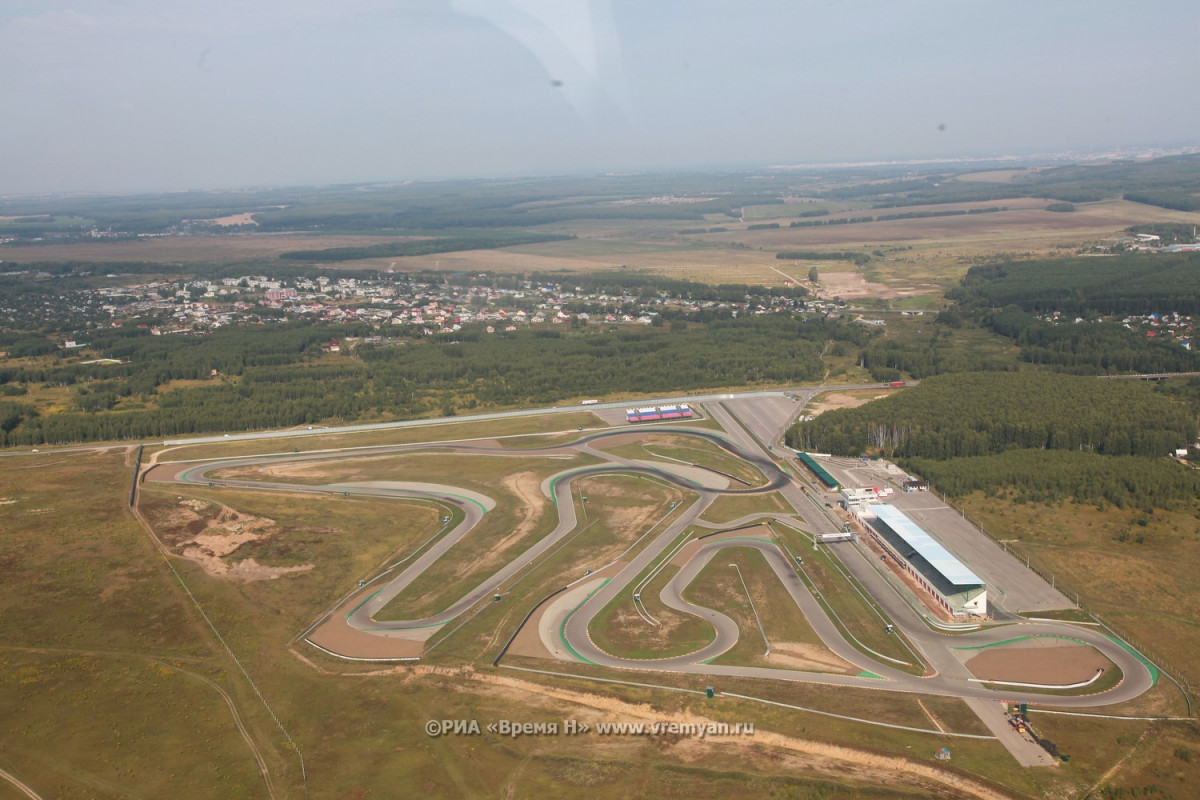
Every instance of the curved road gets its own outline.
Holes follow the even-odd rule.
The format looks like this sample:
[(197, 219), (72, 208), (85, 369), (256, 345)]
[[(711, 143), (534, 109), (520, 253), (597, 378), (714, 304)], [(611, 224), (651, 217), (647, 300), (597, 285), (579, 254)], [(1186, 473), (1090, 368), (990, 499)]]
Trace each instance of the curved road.
[[(656, 426), (652, 431), (697, 437), (714, 444), (757, 469), (766, 477), (765, 485), (738, 489), (706, 487), (665, 465), (659, 466), (618, 456), (592, 446), (603, 439), (633, 433), (627, 428), (585, 434), (568, 445), (505, 450), (453, 443), (437, 444), (439, 450), (477, 454), (505, 455), (586, 453), (607, 460), (607, 464), (564, 470), (542, 484), (560, 516), (554, 530), (438, 614), (422, 619), (383, 622), (372, 618), (473, 530), (495, 503), (488, 497), (452, 487), (400, 482), (312, 485), (210, 478), (208, 474), (228, 467), (330, 459), (328, 452), (254, 458), (222, 459), (199, 464), (161, 464), (146, 474), (149, 480), (217, 484), (233, 487), (431, 500), (460, 510), (463, 519), (420, 556), (350, 613), (346, 622), (357, 630), (384, 636), (443, 626), (493, 592), (579, 528), (571, 491), (577, 479), (604, 473), (643, 474), (694, 492), (696, 499), (621, 568), (615, 577), (599, 585), (579, 606), (561, 612), (554, 625), (569, 650), (583, 661), (620, 669), (670, 671), (702, 675), (773, 679), (1016, 702), (1030, 700), (1029, 694), (986, 689), (949, 649), (977, 647), (1021, 636), (1056, 636), (1082, 641), (1096, 648), (1121, 668), (1125, 679), (1113, 689), (1087, 696), (1045, 696), (1046, 705), (1080, 707), (1119, 703), (1136, 697), (1153, 686), (1153, 677), (1141, 661), (1119, 643), (1091, 628), (1066, 623), (1021, 621), (951, 637), (935, 632), (860, 550), (851, 543), (835, 544), (837, 555), (924, 658), (934, 673), (923, 678), (902, 672), (863, 654), (846, 640), (801, 579), (787, 554), (775, 542), (751, 536), (706, 540), (659, 595), (667, 606), (709, 620), (716, 633), (711, 643), (688, 655), (646, 661), (623, 658), (604, 652), (591, 639), (587, 630), (597, 615), (673, 545), (689, 525), (712, 526), (698, 518), (718, 496), (780, 492), (799, 513), (781, 516), (820, 533), (835, 529), (832, 523), (776, 464), (757, 439), (722, 403), (708, 407), (726, 433), (684, 426)], [(736, 624), (724, 614), (687, 602), (681, 594), (709, 560), (728, 547), (751, 547), (759, 551), (827, 648), (851, 664), (878, 678), (704, 663), (735, 646), (739, 634)], [(429, 443), (372, 447), (371, 453), (431, 448)]]

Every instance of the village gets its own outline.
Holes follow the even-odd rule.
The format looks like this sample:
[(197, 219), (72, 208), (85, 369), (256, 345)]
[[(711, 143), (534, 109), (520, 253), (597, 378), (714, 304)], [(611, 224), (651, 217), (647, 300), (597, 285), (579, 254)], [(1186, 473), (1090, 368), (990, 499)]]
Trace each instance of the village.
[(88, 330), (135, 325), (155, 335), (172, 334), (202, 335), (224, 326), (275, 323), (299, 320), (338, 325), (365, 323), (379, 330), (390, 325), (410, 336), (452, 333), (469, 324), (483, 324), (487, 333), (516, 330), (519, 326), (603, 323), (615, 325), (661, 325), (665, 316), (710, 320), (750, 314), (809, 312), (822, 317), (838, 318), (846, 307), (843, 302), (806, 299), (763, 291), (762, 296), (741, 295), (724, 300), (698, 300), (665, 292), (612, 294), (586, 292), (580, 287), (518, 279), (496, 281), (491, 275), (453, 276), (441, 281), (413, 281), (409, 275), (391, 274), (377, 278), (313, 276), (284, 279), (258, 275), (121, 284), (65, 292), (48, 286), (44, 297), (22, 296), (22, 303), (0, 308), (0, 326), (39, 327), (57, 322), (67, 348), (77, 346)]

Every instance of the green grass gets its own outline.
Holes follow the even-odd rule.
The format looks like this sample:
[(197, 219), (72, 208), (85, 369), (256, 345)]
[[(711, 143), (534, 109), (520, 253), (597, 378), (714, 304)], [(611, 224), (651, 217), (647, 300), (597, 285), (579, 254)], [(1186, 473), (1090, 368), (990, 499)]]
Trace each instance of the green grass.
[(727, 523), (747, 516), (774, 513), (789, 514), (795, 512), (777, 491), (763, 494), (733, 495), (724, 495), (716, 498), (703, 515), (704, 520), (715, 523)]
[(803, 559), (802, 576), (824, 607), (833, 611), (835, 625), (854, 636), (847, 640), (867, 656), (877, 658), (874, 654), (866, 651), (858, 643), (879, 653), (907, 663), (912, 666), (888, 662), (888, 666), (915, 674), (923, 674), (923, 668), (904, 644), (898, 633), (886, 634), (887, 617), (873, 601), (868, 602), (862, 595), (871, 596), (839, 569), (826, 547), (819, 546), (814, 550), (811, 539), (785, 525), (779, 524), (772, 526), (792, 555)]
[[(994, 538), (1007, 540), (1007, 547), (1020, 558), (1027, 558), (1072, 599), (1078, 594), (1084, 608), (1111, 625), (1136, 648), (1171, 673), (1193, 682), (1200, 679), (1195, 657), (1196, 630), (1200, 622), (1200, 541), (1196, 537), (1195, 506), (1153, 511), (1126, 508), (1026, 503), (976, 493), (959, 502)], [(1142, 543), (1126, 534), (1129, 530), (1142, 537)]]
[[(659, 598), (661, 591), (679, 571), (679, 567), (667, 565), (640, 592), (641, 602), (646, 612), (662, 624), (657, 628), (641, 618), (635, 609), (632, 594), (633, 588), (648, 576), (673, 547), (669, 546), (665, 552), (632, 581), (627, 589), (618, 594), (593, 620), (589, 629), (589, 635), (602, 650), (616, 656), (648, 659), (669, 657), (691, 653), (710, 643), (716, 635), (708, 621), (676, 611), (664, 605)], [(675, 541), (681, 541), (689, 532)]]
[[(589, 412), (581, 411), (483, 421), (459, 421), (420, 426), (347, 433), (338, 433), (335, 427), (327, 433), (223, 443), (173, 446), (169, 448), (146, 448), (146, 458), (156, 451), (161, 453), (161, 461), (175, 461), (275, 453), (306, 452), (332, 449), (364, 447), (394, 444), (404, 444), (575, 431), (580, 425), (586, 429), (608, 426), (600, 418)], [(544, 446), (539, 437), (529, 441), (541, 443), (532, 446)]]
[(760, 471), (709, 441), (680, 434), (662, 434), (649, 432), (636, 443), (605, 447), (602, 439), (599, 444), (605, 451), (622, 457), (641, 460), (662, 458), (673, 463), (682, 462), (708, 468), (740, 479), (744, 484), (731, 481), (731, 488), (751, 487), (765, 485), (766, 479)]
[(267, 791), (248, 745), (239, 735), (229, 708), (218, 692), (202, 678), (225, 684), (230, 678), (209, 660), (169, 659), (160, 662), (138, 655), (34, 651), (0, 648), (0, 712), (5, 730), (0, 736), (5, 767), (17, 773), (44, 798), (132, 797), (205, 796), (264, 798)]
[[(496, 507), (485, 514), (477, 526), (467, 534), (393, 600), (376, 614), (377, 620), (420, 619), (444, 610), (499, 569), (527, 550), (556, 526), (558, 520), (550, 501), (539, 496), (539, 505), (528, 507), (496, 489), (475, 481), (462, 480), (471, 472), (471, 466), (464, 464), (460, 474), (455, 477), (456, 483), (492, 496), (496, 501)], [(514, 471), (529, 472), (536, 477), (537, 483), (567, 467), (579, 466), (575, 461), (567, 462), (542, 459), (503, 459)], [(414, 468), (437, 469), (422, 463)], [(524, 533), (513, 536), (523, 526)], [(492, 460), (486, 457), (474, 461)]]
[[(766, 656), (766, 648), (759, 627), (759, 622), (773, 648), (784, 643), (802, 644), (820, 651), (822, 657), (834, 663), (841, 662), (824, 645), (760, 552), (751, 548), (733, 545), (718, 552), (685, 590), (684, 597), (690, 602), (724, 613), (738, 624), (739, 640), (733, 648), (715, 659), (712, 663), (764, 667), (790, 668), (795, 666), (782, 660), (779, 652)], [(754, 601), (752, 609), (738, 574), (729, 564), (736, 564)], [(830, 667), (801, 667), (806, 671), (846, 672)]]
[(1071, 609), (1064, 609), (1040, 611), (1028, 614), (1029, 617), (1036, 618), (1074, 622), (1091, 622), (1091, 619), (1086, 612), (1073, 608)]
[(501, 438), (497, 442), (505, 449), (514, 450), (537, 449), (571, 444), (584, 435), (576, 431), (564, 433), (519, 435)]

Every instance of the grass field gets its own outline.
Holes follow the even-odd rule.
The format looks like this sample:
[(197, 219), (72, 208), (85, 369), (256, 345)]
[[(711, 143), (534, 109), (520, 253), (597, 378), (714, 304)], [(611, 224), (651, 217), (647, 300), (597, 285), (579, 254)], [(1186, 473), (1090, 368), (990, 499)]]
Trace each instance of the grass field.
[[(443, 610), (549, 533), (559, 521), (548, 500), (540, 509), (526, 506), (496, 520), (488, 519), (504, 509), (500, 506), (486, 515), (480, 525), (375, 616), (381, 620), (418, 618)], [(614, 475), (589, 477), (579, 481), (576, 490), (587, 499), (586, 510), (577, 505), (578, 518), (587, 531), (578, 538), (589, 548), (584, 562), (600, 566), (631, 545), (668, 510), (670, 502), (679, 500), (681, 492), (664, 484), (635, 477)], [(560, 584), (570, 579), (565, 575), (559, 575)], [(465, 558), (469, 560), (466, 569), (461, 563)]]
[[(356, 432), (340, 432), (335, 428), (326, 433), (315, 433), (307, 435), (231, 442), (147, 448), (146, 457), (158, 453), (161, 461), (169, 461), (343, 449), (393, 444), (408, 444), (434, 441), (463, 440), (573, 431), (579, 427), (592, 428), (607, 427), (606, 423), (590, 412), (577, 412), (511, 418), (487, 421), (448, 422), (435, 424)], [(542, 446), (546, 443), (539, 438), (522, 438), (523, 446)]]
[(880, 654), (906, 663), (888, 663), (892, 667), (920, 675), (925, 671), (915, 655), (898, 635), (886, 633), (887, 618), (875, 603), (866, 599), (870, 596), (856, 584), (834, 559), (826, 546), (813, 547), (809, 538), (786, 525), (779, 524), (771, 526), (790, 554), (803, 560), (801, 575), (818, 600), (832, 615), (839, 629), (850, 634), (849, 641), (872, 658)]
[(731, 487), (735, 488), (760, 486), (766, 484), (766, 479), (759, 470), (732, 455), (711, 442), (695, 437), (666, 433), (660, 434), (651, 430), (644, 433), (637, 443), (606, 446), (603, 440), (594, 445), (600, 449), (627, 458), (641, 460), (666, 460), (671, 462), (702, 466), (734, 477), (742, 482), (731, 481)]
[[(621, 592), (594, 618), (589, 629), (589, 634), (598, 647), (612, 655), (630, 658), (649, 659), (670, 657), (693, 652), (710, 643), (716, 633), (708, 622), (700, 618), (674, 610), (663, 604), (659, 597), (662, 590), (678, 574), (679, 568), (672, 565), (664, 566), (651, 581), (641, 586), (642, 581), (651, 575), (665, 558), (665, 554), (645, 569), (630, 585), (629, 591)], [(634, 587), (640, 586), (640, 601), (647, 614), (660, 623), (656, 626), (642, 617), (636, 609), (632, 596)], [(683, 541), (692, 532), (686, 532), (676, 541)]]
[[(718, 553), (687, 588), (683, 596), (691, 602), (724, 613), (737, 623), (740, 635), (737, 644), (730, 650), (715, 659), (713, 663), (762, 667), (793, 668), (817, 672), (857, 672), (827, 649), (758, 550), (733, 546)], [(772, 648), (768, 656), (763, 633)]]
[(122, 468), (123, 454), (77, 455), (66, 461), (2, 468), (4, 504), (0, 509), (0, 690), (0, 748), (5, 766), (47, 797), (81, 798), (170, 795), (185, 784), (195, 796), (266, 797), (251, 751), (220, 692), (230, 692), (253, 741), (279, 784), (288, 767), (287, 756), (271, 744), (270, 719), (247, 701), (249, 691), (237, 682), (229, 663), (193, 614), (149, 539), (123, 508), (130, 472)]
[(1006, 540), (1010, 550), (1055, 578), (1056, 584), (1073, 598), (1077, 595), (1085, 608), (1115, 627), (1125, 638), (1178, 677), (1191, 683), (1200, 681), (1200, 669), (1196, 668), (1194, 643), (1200, 623), (1200, 546), (1196, 536), (1196, 520), (1193, 509), (1145, 511), (1109, 507), (1102, 511), (1088, 506), (1023, 503), (975, 494), (959, 503), (995, 538)]
[[(182, 786), (190, 796), (219, 796), (231, 798), (260, 798), (268, 795), (248, 744), (242, 739), (221, 691), (229, 676), (209, 660), (73, 650), (51, 651), (0, 646), (0, 715), (4, 717), (3, 765), (13, 767), (47, 798), (130, 797), (180, 796)], [(86, 709), (86, 716), (64, 713), (64, 709)]]
[[(949, 774), (1001, 783), (1029, 796), (1077, 797), (1096, 783), (1139, 791), (1152, 784), (1168, 791), (1195, 779), (1196, 732), (1191, 726), (1055, 717), (1044, 729), (1074, 760), (1053, 771), (1018, 771), (999, 744), (896, 731), (754, 703), (552, 677), (487, 668), (503, 638), (584, 552), (618, 546), (615, 538), (597, 546), (583, 537), (529, 574), (502, 603), (490, 604), (431, 654), (430, 664), (474, 668), (457, 676), (410, 670), (366, 677), (378, 667), (346, 664), (291, 641), (360, 578), (414, 545), (421, 528), (406, 528), (395, 501), (306, 497), (194, 487), (146, 490), (146, 500), (211, 499), (273, 520), (285, 530), (310, 527), (293, 556), (318, 563), (312, 571), (249, 583), (209, 577), (197, 565), (177, 560), (175, 568), (302, 750), (311, 798), (386, 797), (399, 785), (415, 785), (427, 797), (485, 797), (511, 787), (514, 797), (584, 791), (599, 797), (643, 793), (715, 796), (735, 783), (746, 798), (855, 792), (862, 797), (926, 797), (932, 784), (871, 759), (904, 758), (932, 766), (932, 749), (948, 744), (955, 753)], [(164, 796), (185, 787), (189, 796), (267, 797), (250, 749), (220, 693), (195, 675), (210, 679), (227, 693), (269, 769), (277, 797), (303, 797), (298, 761), (259, 700), (124, 506), (129, 474), (119, 453), (1, 465), (6, 505), (0, 507), (0, 660), (3, 765), (48, 797)], [(754, 721), (760, 733), (753, 741), (635, 740), (484, 736), (428, 738), (422, 729), (426, 719), (627, 719), (637, 709), (655, 719), (690, 713), (727, 721)], [(717, 689), (893, 724), (932, 728), (931, 714), (950, 730), (978, 733), (980, 725), (958, 700), (901, 696), (873, 691), (721, 680)], [(703, 677), (655, 675), (649, 682), (703, 689)], [(515, 658), (504, 662), (545, 668), (545, 661)], [(762, 738), (773, 732), (813, 750)], [(830, 744), (849, 748), (840, 754), (818, 749)], [(612, 674), (582, 665), (561, 668)], [(494, 685), (493, 675), (517, 684)]]
[(777, 513), (795, 513), (777, 491), (764, 494), (736, 495), (724, 495), (717, 498), (704, 513), (703, 518), (707, 521), (715, 523), (727, 523), (749, 515)]
[(218, 471), (214, 476), (252, 480), (283, 480), (296, 483), (352, 485), (372, 481), (427, 481), (431, 475), (453, 476), (454, 484), (494, 498), (497, 507), (485, 514), (477, 527), (379, 613), (381, 618), (418, 618), (438, 612), (552, 529), (556, 520), (538, 486), (546, 478), (565, 469), (595, 464), (596, 460), (582, 455), (568, 461), (544, 458), (415, 453), (401, 456), (381, 456), (341, 461), (271, 466), (262, 468), (242, 467)]

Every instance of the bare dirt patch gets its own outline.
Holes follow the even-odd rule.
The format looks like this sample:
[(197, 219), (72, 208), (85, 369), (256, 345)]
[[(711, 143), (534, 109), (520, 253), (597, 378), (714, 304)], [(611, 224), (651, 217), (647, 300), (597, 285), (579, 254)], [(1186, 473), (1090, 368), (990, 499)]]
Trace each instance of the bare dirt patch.
[(1115, 668), (1110, 660), (1092, 647), (1081, 644), (1073, 644), (1054, 639), (1045, 639), (988, 648), (971, 657), (965, 664), (977, 678), (1003, 681), (1059, 685), (1078, 683), (1092, 678), (1099, 669), (1109, 670)]
[(773, 667), (782, 667), (819, 672), (839, 672), (856, 673), (860, 670), (825, 648), (799, 642), (772, 642), (770, 655), (767, 660)]
[[(1005, 800), (1010, 795), (970, 776), (953, 772), (910, 758), (883, 755), (864, 750), (761, 730), (751, 737), (723, 737), (719, 740), (673, 739), (663, 745), (673, 747), (686, 760), (698, 762), (727, 747), (741, 747), (739, 754), (764, 770), (801, 769), (822, 771), (836, 778), (878, 782), (880, 774), (893, 774), (905, 781), (928, 790), (931, 796), (966, 796), (990, 800)], [(707, 724), (714, 721), (689, 711), (671, 712), (645, 704), (634, 704), (603, 695), (544, 685), (500, 675), (479, 673), (469, 669), (453, 670), (421, 665), (386, 671), (406, 675), (406, 682), (418, 683), (422, 676), (429, 678), (440, 676), (456, 681), (466, 680), (489, 684), (488, 696), (507, 699), (526, 706), (532, 703), (568, 704), (562, 716), (570, 715), (591, 725), (601, 721), (653, 721), (688, 724)]]
[(222, 227), (248, 225), (258, 225), (257, 221), (253, 219), (253, 214), (258, 212), (244, 212), (246, 213), (234, 214), (212, 219), (200, 220), (198, 221)]
[(816, 416), (826, 411), (844, 408), (854, 408), (889, 395), (888, 391), (871, 390), (863, 392), (832, 392), (821, 396), (805, 409), (805, 414)]
[(587, 446), (592, 449), (604, 451), (617, 447), (629, 444), (637, 444), (645, 441), (645, 434), (642, 432), (631, 432), (627, 434), (619, 434), (605, 437), (599, 440), (589, 442)]
[(332, 653), (351, 658), (394, 659), (415, 658), (420, 656), (424, 648), (424, 642), (378, 634), (369, 633), (353, 629), (344, 620), (344, 606), (333, 613), (328, 619), (307, 637), (310, 642)]
[(856, 272), (841, 272), (821, 271), (819, 283), (820, 287), (815, 294), (820, 297), (838, 297), (843, 299), (870, 298), (894, 299), (934, 293), (938, 288), (930, 286), (895, 287), (868, 281), (863, 274)]
[(211, 576), (250, 581), (277, 579), (285, 574), (308, 571), (314, 568), (313, 564), (290, 566), (267, 566), (250, 557), (235, 561), (232, 557), (242, 546), (266, 541), (283, 533), (283, 529), (273, 520), (240, 512), (225, 505), (205, 500), (181, 497), (176, 504), (163, 503), (147, 504), (145, 509), (150, 522), (165, 545), (181, 556), (197, 563)]
[(379, 460), (387, 456), (378, 456), (349, 459), (307, 462), (303, 461), (248, 465), (223, 468), (216, 473), (222, 479), (292, 481), (317, 484), (325, 484), (333, 481), (350, 482), (367, 478), (367, 474), (359, 465), (366, 461)]

